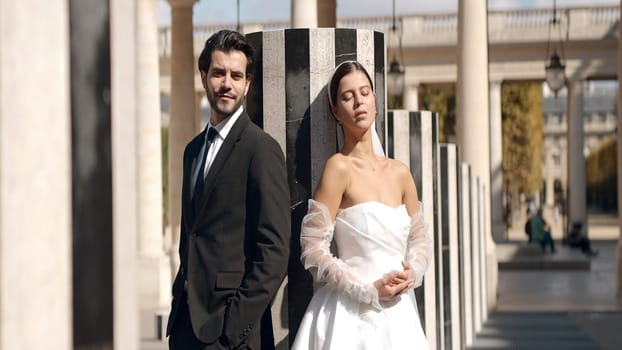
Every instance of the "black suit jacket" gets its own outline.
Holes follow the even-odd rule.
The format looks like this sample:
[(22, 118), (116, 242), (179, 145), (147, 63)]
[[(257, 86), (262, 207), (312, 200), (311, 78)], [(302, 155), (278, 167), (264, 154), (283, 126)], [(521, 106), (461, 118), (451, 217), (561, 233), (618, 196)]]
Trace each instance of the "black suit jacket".
[[(270, 315), (270, 304), (286, 273), (289, 253), (290, 227), (289, 195), (286, 167), (282, 151), (276, 141), (251, 122), (244, 111), (232, 127), (216, 156), (206, 178), (200, 205), (193, 205), (190, 190), (191, 175), (205, 136), (205, 130), (197, 136), (185, 147), (184, 156), (181, 232), (179, 249), (181, 265), (173, 285), (173, 300), (167, 328), (167, 336), (171, 331), (180, 303), (187, 301), (194, 333), (201, 342), (213, 343), (223, 334), (234, 349), (243, 343), (252, 349), (261, 349), (262, 337), (272, 338), (272, 328)], [(183, 286), (187, 279), (187, 295)], [(271, 342), (264, 339), (264, 345)]]

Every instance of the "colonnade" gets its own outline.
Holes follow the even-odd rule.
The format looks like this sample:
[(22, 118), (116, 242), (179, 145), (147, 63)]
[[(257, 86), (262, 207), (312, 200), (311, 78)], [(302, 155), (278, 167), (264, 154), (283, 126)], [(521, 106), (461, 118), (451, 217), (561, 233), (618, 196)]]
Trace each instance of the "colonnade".
[[(0, 70), (0, 271), (2, 296), (0, 300), (0, 348), (35, 349), (45, 340), (47, 349), (61, 349), (104, 346), (126, 349), (138, 349), (138, 309), (143, 304), (161, 306), (168, 300), (170, 273), (176, 269), (176, 236), (167, 247), (168, 258), (163, 249), (160, 198), (159, 134), (156, 85), (154, 5), (150, 0), (69, 1), (69, 8), (63, 0), (2, 2)], [(462, 215), (460, 225), (482, 240), (471, 244), (471, 260), (480, 256), (480, 263), (462, 283), (485, 283), (478, 286), (465, 286), (463, 298), (480, 298), (471, 304), (473, 317), (464, 323), (466, 328), (477, 330), (495, 304), (497, 271), (492, 236), (499, 215), (493, 209), (498, 178), (489, 172), (500, 162), (495, 149), (498, 145), (498, 83), (490, 81), (486, 67), (486, 0), (459, 1), (460, 32), (458, 94), (458, 147), (444, 146), (447, 163), (459, 158), (462, 175), (468, 163), (471, 183), (460, 177), (463, 209), (478, 202), (477, 216)], [(192, 40), (192, 7), (197, 0), (170, 0), (172, 15), (171, 85), (169, 139), (169, 224), (173, 238), (179, 231), (182, 148), (197, 131), (195, 77), (196, 64)], [(582, 97), (581, 80), (571, 78), (568, 85), (568, 132), (573, 141), (569, 145), (569, 220), (585, 220), (585, 161), (581, 156)], [(318, 18), (325, 18), (321, 11), (334, 12), (334, 1), (327, 1), (325, 7), (315, 6), (316, 10), (292, 12), (292, 26), (319, 27)], [(618, 294), (622, 295), (622, 241), (617, 249)], [(383, 35), (359, 33), (356, 43), (377, 42)], [(405, 95), (409, 107), (419, 107), (413, 83)], [(439, 348), (455, 346), (440, 333), (430, 337)], [(44, 85), (47, 90), (32, 104), (32, 87)], [(284, 126), (265, 124), (270, 133), (289, 132)], [(294, 0), (291, 7), (311, 6), (312, 0)], [(387, 126), (379, 123), (379, 129), (389, 142)], [(366, 58), (375, 71), (382, 63)], [(312, 157), (319, 160), (330, 150), (326, 149)], [(380, 84), (378, 94), (384, 97), (384, 84)], [(284, 340), (287, 332), (282, 330), (277, 340)], [(14, 336), (28, 330), (28, 337)], [(87, 6), (99, 6), (95, 14)], [(449, 304), (450, 313), (455, 311), (455, 304)], [(324, 79), (328, 70), (317, 73)], [(97, 304), (96, 308), (76, 307)], [(442, 331), (455, 334), (451, 327)], [(356, 46), (361, 51), (374, 49)], [(47, 52), (43, 61), (39, 52)], [(287, 137), (282, 144), (287, 151)], [(467, 192), (471, 201), (465, 204)]]

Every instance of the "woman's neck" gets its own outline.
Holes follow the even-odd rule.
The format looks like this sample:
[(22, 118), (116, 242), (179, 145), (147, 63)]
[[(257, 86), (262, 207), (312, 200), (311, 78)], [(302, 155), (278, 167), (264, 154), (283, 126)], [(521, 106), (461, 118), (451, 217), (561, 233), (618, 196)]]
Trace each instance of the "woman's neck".
[(341, 151), (344, 154), (353, 156), (358, 158), (365, 159), (375, 159), (376, 155), (374, 154), (373, 147), (371, 139), (369, 132), (367, 132), (358, 138), (354, 137), (345, 137), (344, 144)]

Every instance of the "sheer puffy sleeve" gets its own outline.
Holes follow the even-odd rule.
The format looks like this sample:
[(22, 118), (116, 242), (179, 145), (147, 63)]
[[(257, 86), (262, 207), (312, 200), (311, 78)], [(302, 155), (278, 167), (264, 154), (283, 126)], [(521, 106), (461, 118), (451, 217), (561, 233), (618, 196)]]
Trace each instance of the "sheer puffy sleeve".
[(354, 275), (347, 264), (331, 254), (330, 247), (334, 230), (334, 223), (331, 219), (327, 207), (320, 202), (310, 199), (308, 211), (302, 222), (301, 235), (301, 261), (306, 269), (311, 272), (316, 280), (334, 286), (359, 302), (372, 305), (378, 309), (382, 308), (379, 303), (378, 292), (373, 284), (363, 282)]
[(411, 219), (411, 223), (407, 243), (406, 260), (411, 264), (411, 276), (413, 279), (415, 288), (419, 287), (422, 283), (425, 272), (426, 271), (433, 256), (433, 247), (431, 239), (427, 236), (427, 225), (424, 221), (423, 208), (423, 204), (419, 201), (419, 210)]

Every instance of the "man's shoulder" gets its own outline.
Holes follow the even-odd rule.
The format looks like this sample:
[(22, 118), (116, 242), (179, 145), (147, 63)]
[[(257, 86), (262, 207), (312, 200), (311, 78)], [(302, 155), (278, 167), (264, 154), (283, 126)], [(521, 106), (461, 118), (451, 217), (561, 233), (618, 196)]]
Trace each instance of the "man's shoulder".
[(263, 144), (278, 145), (277, 141), (271, 135), (266, 132), (253, 122), (250, 122), (246, 128), (243, 135), (245, 139), (246, 138), (255, 143)]
[(185, 150), (186, 153), (196, 145), (198, 144), (202, 144), (204, 137), (204, 133), (203, 131), (193, 137), (186, 145)]

